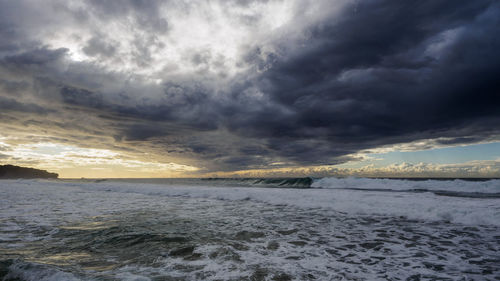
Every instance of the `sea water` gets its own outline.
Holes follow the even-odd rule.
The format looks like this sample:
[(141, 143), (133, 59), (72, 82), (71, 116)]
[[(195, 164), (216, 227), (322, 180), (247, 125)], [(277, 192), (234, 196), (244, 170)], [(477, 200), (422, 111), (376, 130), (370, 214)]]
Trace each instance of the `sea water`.
[(160, 179), (120, 180), (4, 180), (0, 182), (0, 280), (473, 280), (498, 280), (500, 276), (500, 180), (481, 181), (395, 180), (388, 179), (326, 178), (318, 179), (302, 178), (297, 179)]

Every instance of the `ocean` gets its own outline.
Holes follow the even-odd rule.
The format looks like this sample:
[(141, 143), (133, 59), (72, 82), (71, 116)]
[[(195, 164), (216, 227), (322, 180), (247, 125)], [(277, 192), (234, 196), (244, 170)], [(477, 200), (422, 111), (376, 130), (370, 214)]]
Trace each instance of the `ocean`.
[(293, 179), (180, 179), (60, 180), (0, 180), (0, 280), (157, 280), (451, 280), (500, 280), (500, 179), (478, 181), (345, 178), (297, 178)]

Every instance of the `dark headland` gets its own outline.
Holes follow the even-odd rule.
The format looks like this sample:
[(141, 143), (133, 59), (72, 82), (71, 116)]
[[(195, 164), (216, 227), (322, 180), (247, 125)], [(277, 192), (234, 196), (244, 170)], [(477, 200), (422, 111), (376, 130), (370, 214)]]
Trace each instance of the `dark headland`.
[(31, 179), (36, 178), (40, 178), (53, 179), (58, 178), (58, 173), (51, 173), (47, 171), (38, 169), (23, 167), (11, 165), (0, 165), (0, 179), (10, 179), (27, 178)]

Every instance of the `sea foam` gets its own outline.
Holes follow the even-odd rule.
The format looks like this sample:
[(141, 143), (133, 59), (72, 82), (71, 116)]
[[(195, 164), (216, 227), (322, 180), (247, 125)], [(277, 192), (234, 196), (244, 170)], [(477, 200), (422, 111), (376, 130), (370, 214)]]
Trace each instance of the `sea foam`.
[(466, 224), (500, 225), (500, 200), (496, 198), (476, 198), (441, 196), (435, 194), (431, 192), (380, 192), (379, 189), (398, 190), (441, 190), (492, 193), (499, 192), (499, 180), (480, 182), (454, 181), (413, 181), (378, 179), (342, 179), (326, 178), (314, 181), (313, 186), (320, 186), (324, 188), (300, 189), (262, 188), (202, 186), (192, 186), (124, 183), (107, 182), (95, 183), (73, 183), (73, 185), (85, 190), (127, 193), (136, 193), (155, 196), (178, 196), (196, 198), (206, 198), (224, 200), (249, 200), (276, 205), (285, 205), (300, 208), (319, 208), (356, 215), (374, 215), (403, 216), (411, 219), (424, 220), (442, 220)]
[[(167, 184), (144, 183), (106, 180), (97, 182), (85, 181), (7, 180), (0, 183), (0, 279), (6, 276), (23, 280), (160, 280), (164, 278), (175, 280), (233, 280), (237, 279), (328, 280), (442, 279), (481, 279), (498, 276), (498, 260), (499, 199), (441, 196), (432, 191), (412, 192), (420, 182), (362, 179), (324, 179), (321, 187), (314, 187), (318, 178), (311, 188), (230, 187), (231, 179), (221, 186), (216, 181), (199, 181), (196, 185), (182, 184), (181, 180)], [(431, 181), (422, 183), (427, 187), (457, 192), (450, 182)], [(470, 183), (470, 189), (484, 183)]]

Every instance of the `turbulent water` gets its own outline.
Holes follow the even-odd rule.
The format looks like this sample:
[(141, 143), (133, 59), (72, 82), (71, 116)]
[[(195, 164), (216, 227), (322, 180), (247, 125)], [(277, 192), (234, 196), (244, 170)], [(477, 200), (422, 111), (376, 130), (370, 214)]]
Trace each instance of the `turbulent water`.
[(0, 180), (0, 280), (299, 280), (500, 280), (500, 180), (478, 181), (427, 181), (376, 179), (301, 178), (297, 179), (171, 179), (48, 181), (36, 180)]

